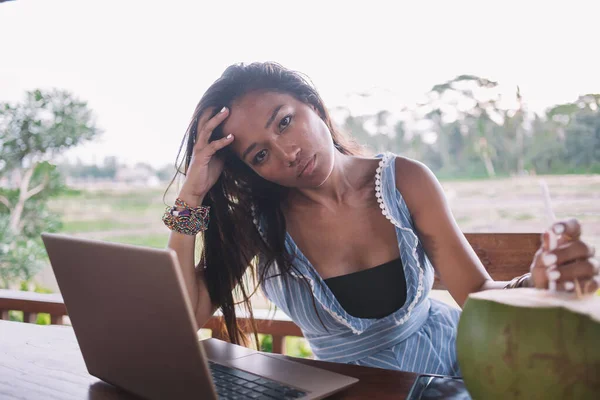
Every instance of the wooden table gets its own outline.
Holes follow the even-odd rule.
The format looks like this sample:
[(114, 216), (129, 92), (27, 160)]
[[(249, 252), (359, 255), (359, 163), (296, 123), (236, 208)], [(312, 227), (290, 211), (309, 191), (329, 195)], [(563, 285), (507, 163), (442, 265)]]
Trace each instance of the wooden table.
[[(88, 374), (72, 328), (67, 326), (42, 326), (16, 322), (0, 321), (0, 399), (5, 400), (15, 399), (76, 400), (86, 399), (93, 400), (134, 399), (134, 397)], [(361, 381), (347, 390), (330, 397), (334, 399), (405, 399), (417, 375), (411, 373), (288, 357), (278, 356), (357, 378)]]

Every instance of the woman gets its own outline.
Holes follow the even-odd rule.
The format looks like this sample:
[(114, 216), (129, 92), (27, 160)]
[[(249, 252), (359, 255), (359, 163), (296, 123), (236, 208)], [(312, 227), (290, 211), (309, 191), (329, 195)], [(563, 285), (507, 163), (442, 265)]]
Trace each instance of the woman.
[[(373, 158), (360, 156), (358, 148), (336, 130), (318, 93), (303, 76), (271, 62), (230, 66), (200, 99), (187, 132), (187, 145), (183, 162), (185, 178), (174, 207), (162, 217), (172, 231), (168, 245), (177, 252), (199, 327), (221, 307), (231, 342), (238, 343), (245, 338), (235, 319), (235, 290), (247, 306), (250, 288), (244, 280), (250, 267), (267, 297), (299, 325), (318, 359), (424, 373), (459, 375), (455, 351), (455, 334), (460, 311), (428, 297), (436, 271), (457, 303), (462, 306), (469, 293), (496, 288), (527, 286), (546, 288), (550, 277), (556, 281), (560, 290), (570, 289), (576, 277), (588, 291), (597, 290), (598, 265), (593, 250), (579, 239), (579, 224), (573, 220), (557, 223), (544, 236), (544, 245), (534, 257), (531, 272), (510, 282), (493, 282), (454, 221), (439, 184), (429, 169), (419, 162), (387, 154)], [(195, 236), (202, 231), (203, 253), (197, 267), (194, 260)], [(551, 240), (558, 240), (558, 249), (550, 250)]]

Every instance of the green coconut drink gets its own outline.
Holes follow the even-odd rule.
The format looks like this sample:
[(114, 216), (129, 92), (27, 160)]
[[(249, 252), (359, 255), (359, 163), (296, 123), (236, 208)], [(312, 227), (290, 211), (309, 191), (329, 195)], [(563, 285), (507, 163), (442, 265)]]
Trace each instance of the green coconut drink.
[(457, 346), (458, 360), (465, 383), (472, 397), (477, 400), (500, 399), (600, 399), (600, 296), (588, 296), (579, 299), (575, 294), (558, 293), (542, 290), (524, 288), (507, 290), (490, 290), (471, 294), (465, 304), (458, 328)]

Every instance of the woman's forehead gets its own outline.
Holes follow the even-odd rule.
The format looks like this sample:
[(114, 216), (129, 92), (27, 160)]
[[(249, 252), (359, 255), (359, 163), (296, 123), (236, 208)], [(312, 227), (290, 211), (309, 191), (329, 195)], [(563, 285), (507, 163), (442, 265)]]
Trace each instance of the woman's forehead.
[(258, 125), (263, 128), (275, 109), (280, 106), (288, 104), (297, 100), (288, 94), (269, 91), (253, 91), (235, 100), (231, 105), (230, 110), (230, 114), (224, 123), (223, 128), (226, 133), (238, 134), (248, 129), (256, 130)]

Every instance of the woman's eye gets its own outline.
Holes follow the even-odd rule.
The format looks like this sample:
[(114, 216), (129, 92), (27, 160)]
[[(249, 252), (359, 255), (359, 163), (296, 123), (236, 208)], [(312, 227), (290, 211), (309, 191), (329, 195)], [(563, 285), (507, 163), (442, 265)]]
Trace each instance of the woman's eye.
[(267, 155), (267, 150), (261, 150), (254, 156), (253, 160), (253, 164), (257, 165), (263, 162)]
[(287, 115), (281, 120), (279, 126), (280, 130), (282, 130), (286, 128), (291, 122), (292, 117), (291, 115)]

